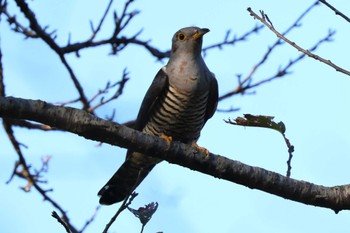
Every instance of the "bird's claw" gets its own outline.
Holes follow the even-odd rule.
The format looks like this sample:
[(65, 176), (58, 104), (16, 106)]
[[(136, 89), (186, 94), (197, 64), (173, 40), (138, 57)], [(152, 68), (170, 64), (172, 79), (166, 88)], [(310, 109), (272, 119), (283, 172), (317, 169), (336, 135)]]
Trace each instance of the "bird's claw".
[(163, 133), (160, 135), (160, 138), (164, 139), (169, 145), (172, 141), (172, 137), (170, 136), (168, 136)]
[(194, 146), (195, 147), (206, 154), (207, 157), (209, 154), (209, 150), (204, 147), (199, 146), (199, 145), (194, 142), (193, 141), (192, 146)]

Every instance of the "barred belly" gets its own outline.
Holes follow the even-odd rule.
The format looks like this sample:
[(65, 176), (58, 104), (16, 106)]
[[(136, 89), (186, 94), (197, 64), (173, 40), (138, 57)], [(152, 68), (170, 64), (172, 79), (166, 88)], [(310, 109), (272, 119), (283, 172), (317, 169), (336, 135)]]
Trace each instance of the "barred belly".
[(150, 116), (149, 121), (144, 128), (143, 132), (153, 135), (158, 135), (164, 134), (172, 137), (173, 140), (185, 143), (190, 143), (197, 140), (200, 136), (200, 132), (205, 123), (205, 116), (208, 98), (208, 92), (182, 93), (178, 91), (173, 87), (169, 86), (168, 90), (164, 92)]

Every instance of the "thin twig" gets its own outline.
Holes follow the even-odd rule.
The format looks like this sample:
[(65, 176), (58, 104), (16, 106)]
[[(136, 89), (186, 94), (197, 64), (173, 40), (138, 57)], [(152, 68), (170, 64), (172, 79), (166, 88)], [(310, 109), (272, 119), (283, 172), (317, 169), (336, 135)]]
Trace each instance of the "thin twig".
[(274, 28), (265, 20), (264, 21), (263, 17), (258, 16), (255, 12), (253, 12), (251, 8), (246, 9), (250, 12), (250, 15), (257, 19), (267, 26), (271, 31), (275, 33), (277, 37), (283, 40), (299, 51), (315, 59), (315, 60), (319, 60), (319, 61), (332, 67), (337, 71), (345, 74), (349, 76), (350, 76), (350, 71), (344, 69), (336, 65), (329, 60), (323, 58), (317, 55), (310, 52), (311, 51), (306, 50), (299, 46), (294, 42), (291, 41), (285, 37), (281, 34)]
[(205, 54), (208, 50), (216, 48), (221, 49), (225, 45), (233, 45), (238, 42), (242, 41), (246, 41), (249, 36), (257, 33), (264, 28), (263, 25), (255, 25), (252, 29), (242, 35), (238, 37), (235, 35), (231, 38), (233, 39), (229, 39), (231, 32), (230, 30), (227, 31), (224, 40), (221, 42), (215, 43), (206, 47), (202, 49), (202, 52)]
[(53, 104), (63, 106), (70, 104), (76, 103), (80, 101), (80, 98), (76, 98), (76, 99), (65, 101), (60, 102), (56, 102)]
[(4, 14), (7, 18), (7, 21), (11, 27), (11, 29), (15, 32), (17, 32), (22, 34), (26, 37), (24, 38), (39, 38), (39, 36), (33, 31), (19, 23), (15, 15), (12, 15), (8, 12), (7, 7), (7, 1), (4, 1), (4, 3), (0, 5), (0, 13)]
[(136, 181), (134, 185), (129, 191), (124, 200), (122, 204), (116, 213), (111, 219), (106, 226), (103, 232), (103, 233), (107, 233), (108, 231), (108, 230), (114, 222), (121, 212), (128, 208), (129, 206), (137, 195), (139, 194), (135, 192), (134, 191), (140, 182), (141, 174), (143, 173), (143, 169), (141, 169), (138, 174), (137, 180)]
[(51, 216), (57, 220), (65, 229), (67, 233), (71, 233), (70, 228), (69, 230), (68, 224), (63, 220), (65, 219), (63, 219), (58, 215), (56, 211), (53, 211), (51, 215)]
[(88, 219), (82, 228), (79, 233), (80, 233), (84, 232), (89, 225), (94, 221), (97, 214), (101, 206), (97, 206), (95, 209), (94, 213), (93, 214), (90, 219)]
[(7, 119), (8, 122), (13, 126), (21, 127), (24, 128), (29, 129), (33, 129), (47, 131), (59, 130), (59, 129), (51, 127), (52, 126), (41, 124), (33, 123), (25, 120), (13, 119)]
[[(155, 47), (151, 46), (148, 41), (141, 40), (137, 38), (140, 34), (142, 30), (138, 31), (134, 36), (128, 37), (123, 36), (121, 37), (117, 37), (121, 32), (127, 25), (133, 17), (137, 15), (140, 11), (134, 11), (128, 12), (128, 9), (133, 1), (134, 0), (130, 0), (125, 3), (120, 18), (116, 12), (114, 13), (115, 23), (115, 28), (113, 34), (110, 38), (94, 42), (90, 41), (80, 42), (72, 44), (68, 44), (67, 46), (61, 48), (63, 53), (77, 52), (82, 49), (108, 44), (112, 44), (112, 54), (115, 54), (126, 47), (127, 45), (132, 44), (143, 46), (147, 50), (154, 56), (159, 60), (170, 57), (170, 50), (165, 51), (161, 51)], [(225, 45), (233, 45), (237, 42), (244, 41), (253, 33), (257, 33), (264, 27), (257, 25), (255, 27), (244, 34), (238, 37), (235, 35), (232, 39), (228, 39), (230, 34), (230, 29), (226, 34), (224, 41), (212, 44), (204, 48), (203, 51), (204, 53), (211, 49), (217, 48), (221, 49)]]
[(110, 1), (107, 7), (103, 16), (102, 17), (98, 26), (95, 30), (93, 28), (93, 33), (89, 40), (89, 41), (93, 41), (93, 40), (96, 36), (98, 32), (99, 32), (104, 21), (108, 13), (113, 2), (113, 0), (110, 0)]
[[(44, 169), (44, 165), (39, 171), (37, 171), (36, 175), (31, 174), (29, 167), (27, 164), (24, 156), (21, 149), (20, 144), (15, 137), (12, 127), (11, 123), (4, 117), (2, 123), (7, 134), (9, 139), (19, 158), (19, 161), (15, 164), (14, 172), (10, 179), (15, 175), (18, 166), (21, 165), (22, 167), (22, 171), (23, 177), (27, 179), (28, 183), (24, 190), (33, 186), (43, 197), (47, 201), (51, 203), (56, 209), (60, 211), (63, 217), (67, 221), (69, 228), (75, 233), (78, 231), (69, 223), (68, 217), (66, 213), (59, 204), (47, 195), (47, 191), (48, 192), (52, 190), (45, 190), (40, 187), (38, 183), (38, 177), (40, 176), (40, 172)], [(0, 47), (0, 95), (5, 97), (5, 90), (3, 73), (2, 60), (2, 53)]]
[[(254, 66), (252, 70), (243, 82), (243, 83), (252, 78), (253, 74), (257, 71), (260, 66), (265, 63), (271, 53), (274, 49), (276, 47), (282, 44), (282, 40), (281, 39), (277, 39), (275, 43), (271, 46), (270, 45), (267, 51), (263, 56), (261, 60)], [(318, 1), (317, 1), (314, 3), (303, 12), (289, 28), (286, 28), (288, 29), (281, 34), (285, 36), (288, 33), (295, 28), (300, 26), (300, 22), (317, 4), (318, 6)]]
[(127, 196), (127, 198), (125, 198), (122, 204), (116, 213), (106, 225), (105, 230), (104, 228), (103, 233), (107, 233), (108, 231), (108, 230), (114, 222), (121, 212), (122, 212), (131, 204), (133, 200), (138, 194), (134, 192), (132, 194)]
[(118, 88), (113, 95), (109, 98), (105, 100), (104, 96), (102, 97), (101, 98), (99, 103), (94, 106), (90, 107), (88, 110), (88, 112), (92, 112), (96, 110), (98, 108), (106, 104), (111, 101), (116, 99), (120, 96), (122, 95), (126, 83), (129, 79), (128, 74), (129, 74), (125, 68), (123, 71), (122, 79), (119, 81), (113, 84), (107, 83), (104, 89), (98, 91), (98, 93), (94, 96), (92, 98), (89, 102), (90, 103), (94, 101), (97, 97), (102, 95), (108, 93), (109, 90), (117, 86), (118, 86)]
[(16, 139), (10, 124), (7, 123), (5, 119), (3, 119), (3, 125), (6, 132), (16, 152), (19, 157), (19, 163), (22, 165), (23, 171), (28, 181), (28, 185), (33, 187), (43, 196), (44, 200), (48, 201), (50, 203), (58, 210), (59, 210), (68, 225), (70, 230), (74, 233), (75, 233), (79, 232), (69, 223), (69, 219), (66, 213), (62, 208), (60, 205), (47, 195), (47, 192), (52, 190), (45, 190), (41, 188), (37, 182), (37, 179), (33, 177), (26, 162), (25, 158), (21, 150), (20, 145)]
[(323, 3), (325, 5), (335, 12), (336, 15), (338, 15), (344, 19), (348, 22), (350, 23), (350, 18), (348, 17), (344, 14), (338, 10), (330, 4), (325, 0), (319, 0), (319, 2)]
[(2, 50), (0, 46), (0, 96), (5, 97), (5, 88), (4, 79), (2, 60)]
[(54, 50), (57, 54), (60, 57), (61, 61), (66, 68), (78, 92), (80, 97), (80, 101), (81, 101), (83, 105), (83, 109), (87, 110), (90, 106), (89, 105), (83, 89), (72, 69), (65, 58), (63, 53), (60, 47), (59, 47), (51, 36), (53, 32), (49, 34), (45, 32), (45, 31), (39, 24), (35, 16), (35, 15), (31, 10), (25, 0), (15, 0), (20, 9), (25, 16), (28, 20), (30, 24), (30, 28), (45, 42), (50, 46), (50, 48)]
[[(219, 100), (222, 100), (231, 96), (241, 93), (245, 93), (248, 89), (252, 89), (257, 87), (261, 85), (272, 81), (277, 78), (281, 78), (290, 73), (289, 70), (292, 66), (296, 64), (306, 56), (307, 55), (303, 53), (294, 59), (291, 59), (285, 66), (281, 68), (273, 75), (260, 81), (253, 83), (252, 84), (251, 79), (242, 81), (241, 83), (239, 80), (239, 84), (237, 88), (219, 97)], [(316, 43), (314, 46), (309, 49), (309, 51), (315, 51), (322, 43), (331, 41), (335, 33), (335, 31), (329, 31), (327, 35)]]
[[(116, 54), (116, 52), (126, 47), (127, 45), (132, 44), (143, 46), (146, 50), (150, 52), (152, 56), (156, 57), (159, 61), (170, 56), (170, 50), (162, 51), (157, 48), (150, 45), (149, 42), (151, 41), (146, 41), (138, 39), (137, 36), (141, 33), (139, 32), (133, 36), (128, 38), (126, 37), (116, 37), (116, 35), (108, 39), (92, 42), (88, 41), (75, 43), (76, 44), (70, 44), (66, 46), (61, 48), (63, 53), (79, 52), (82, 49), (101, 46), (101, 45), (112, 44), (114, 49), (111, 54)], [(245, 41), (251, 35), (260, 31), (264, 27), (260, 26), (256, 26), (252, 29), (239, 37), (235, 36), (230, 40), (227, 37), (230, 31), (228, 31), (224, 39), (224, 41), (212, 44), (204, 48), (202, 52), (206, 52), (211, 49), (220, 48), (225, 45), (233, 45), (238, 42)]]
[[(237, 76), (238, 80), (238, 85), (236, 88), (229, 92), (222, 95), (219, 99), (222, 100), (237, 94), (247, 94), (247, 90), (254, 88), (251, 84), (252, 80), (253, 80), (253, 76), (260, 67), (267, 61), (270, 54), (274, 51), (276, 47), (283, 44), (281, 39), (278, 38), (273, 45), (269, 46), (267, 50), (260, 60), (257, 64), (253, 66), (252, 70), (249, 73), (243, 80), (240, 74)], [(318, 1), (316, 1), (301, 14), (290, 27), (285, 30), (282, 34), (285, 35), (295, 28), (300, 26), (300, 22), (317, 4), (318, 6)], [(270, 79), (266, 79), (261, 81), (259, 85), (273, 80), (274, 78)], [(228, 112), (232, 110), (234, 111), (235, 109), (236, 108), (225, 110), (220, 110)], [(281, 77), (282, 73), (283, 72), (278, 72), (278, 77)], [(287, 72), (283, 73), (287, 75)]]

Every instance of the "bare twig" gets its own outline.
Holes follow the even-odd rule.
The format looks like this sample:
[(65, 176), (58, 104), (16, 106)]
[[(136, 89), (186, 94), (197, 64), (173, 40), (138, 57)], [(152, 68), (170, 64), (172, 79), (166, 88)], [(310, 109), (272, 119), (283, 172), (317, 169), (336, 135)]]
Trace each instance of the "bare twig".
[[(67, 53), (76, 52), (82, 49), (93, 47), (96, 47), (107, 44), (112, 44), (113, 49), (111, 54), (114, 54), (127, 46), (127, 45), (132, 44), (143, 46), (146, 50), (150, 52), (152, 56), (156, 57), (159, 61), (170, 56), (170, 50), (162, 51), (154, 47), (149, 44), (150, 41), (144, 41), (137, 38), (140, 33), (140, 31), (133, 36), (128, 38), (123, 36), (124, 37), (116, 37), (119, 33), (114, 32), (114, 36), (108, 39), (100, 40), (102, 41), (91, 42), (89, 41), (76, 43), (74, 44), (70, 44), (62, 48), (63, 53)], [(251, 35), (260, 31), (264, 27), (260, 26), (256, 26), (252, 29), (239, 37), (235, 36), (229, 40), (228, 38), (230, 31), (227, 32), (224, 41), (212, 44), (204, 48), (203, 52), (209, 51), (210, 49), (221, 48), (225, 45), (233, 45), (238, 42), (244, 41)]]
[(45, 200), (51, 203), (55, 208), (59, 210), (63, 217), (66, 221), (69, 227), (73, 233), (78, 232), (69, 222), (69, 219), (66, 213), (62, 208), (60, 205), (47, 195), (47, 192), (52, 191), (51, 189), (47, 190), (42, 189), (39, 185), (37, 181), (39, 181), (34, 177), (36, 176), (30, 173), (29, 167), (26, 162), (25, 158), (20, 148), (20, 145), (14, 136), (11, 126), (7, 123), (5, 119), (3, 119), (3, 125), (7, 133), (9, 138), (19, 157), (19, 163), (22, 167), (22, 172), (21, 172), (28, 181), (28, 182), (27, 186), (22, 189), (25, 191), (29, 191), (32, 185), (43, 197), (44, 199)]
[(128, 0), (124, 5), (121, 16), (119, 17), (116, 10), (115, 12), (114, 10), (114, 19), (116, 27), (112, 37), (117, 37), (120, 32), (125, 28), (133, 17), (140, 13), (140, 11), (136, 10), (129, 12), (128, 13), (129, 7), (134, 1), (135, 0)]
[(134, 185), (130, 190), (126, 196), (122, 204), (116, 213), (111, 219), (106, 226), (103, 232), (103, 233), (107, 233), (109, 229), (119, 215), (119, 214), (127, 208), (129, 207), (133, 200), (138, 194), (139, 193), (134, 192), (135, 189), (139, 183), (140, 175), (141, 174), (143, 173), (143, 169), (141, 169), (138, 174), (137, 180), (136, 181)]
[(56, 43), (52, 37), (52, 34), (55, 32), (48, 33), (40, 26), (36, 18), (34, 13), (31, 10), (25, 0), (16, 0), (16, 2), (22, 12), (28, 20), (30, 24), (30, 28), (34, 31), (35, 31), (38, 36), (50, 46), (50, 48), (54, 50), (60, 58), (62, 62), (66, 68), (78, 92), (80, 97), (80, 101), (81, 101), (83, 105), (83, 109), (87, 110), (90, 106), (89, 105), (83, 89), (81, 85), (69, 64), (68, 63), (64, 56), (64, 54), (61, 49)]
[(233, 45), (238, 42), (245, 41), (246, 41), (249, 36), (257, 33), (264, 28), (263, 25), (255, 25), (252, 29), (242, 35), (238, 37), (235, 35), (231, 38), (233, 39), (229, 39), (231, 33), (231, 29), (227, 31), (223, 41), (221, 42), (215, 43), (204, 48), (202, 50), (204, 54), (209, 50), (215, 48), (222, 49), (224, 45)]
[[(120, 16), (119, 16), (115, 10), (114, 15), (114, 23), (115, 27), (111, 37), (106, 39), (103, 39), (99, 41), (92, 41), (95, 37), (96, 32), (99, 27), (95, 30), (93, 28), (93, 33), (90, 38), (83, 42), (79, 42), (71, 44), (69, 39), (69, 43), (65, 46), (60, 48), (63, 54), (70, 53), (74, 52), (78, 54), (80, 50), (88, 48), (97, 47), (103, 45), (109, 44), (112, 46), (112, 50), (111, 54), (115, 54), (126, 47), (127, 45), (132, 44), (141, 45), (147, 50), (154, 56), (160, 60), (170, 56), (170, 51), (163, 52), (153, 46), (149, 45), (149, 41), (144, 41), (137, 38), (140, 34), (143, 31), (141, 30), (134, 35), (129, 37), (123, 36), (119, 36), (129, 23), (140, 11), (134, 10), (129, 12), (130, 5), (135, 0), (128, 0), (125, 4)], [(100, 26), (105, 18), (109, 10), (112, 1), (111, 0), (100, 22)]]
[(82, 228), (79, 233), (80, 233), (84, 232), (89, 225), (94, 221), (97, 214), (101, 206), (97, 206), (95, 209), (94, 213), (93, 214), (90, 219), (86, 221), (86, 222)]
[(17, 32), (22, 34), (26, 37), (24, 38), (39, 38), (37, 34), (33, 31), (19, 23), (15, 15), (12, 15), (8, 12), (7, 7), (7, 1), (4, 1), (0, 6), (0, 12), (6, 16), (7, 20), (7, 21), (11, 27), (11, 29), (15, 32)]
[[(58, 212), (54, 211), (52, 213), (52, 217), (54, 217), (65, 229), (67, 233), (71, 233), (71, 231), (69, 227), (69, 225), (65, 220), (65, 219), (60, 217), (57, 213)], [(90, 224), (94, 221), (97, 214), (101, 206), (97, 206), (93, 214), (89, 220), (87, 220), (83, 227), (79, 232), (79, 233), (83, 233)]]
[[(267, 51), (265, 53), (262, 57), (260, 61), (255, 65), (253, 67), (249, 74), (243, 79), (242, 80), (242, 75), (237, 75), (238, 82), (238, 86), (234, 89), (231, 91), (220, 96), (220, 100), (230, 97), (237, 94), (247, 94), (247, 90), (249, 90), (257, 86), (267, 82), (271, 81), (275, 78), (280, 77), (287, 74), (287, 70), (285, 69), (286, 72), (281, 72), (279, 71), (273, 78), (269, 78), (261, 81), (255, 84), (259, 84), (257, 85), (252, 85), (253, 76), (256, 72), (267, 60), (270, 54), (274, 51), (276, 47), (283, 44), (281, 39), (278, 38), (274, 44), (268, 47)], [(318, 6), (318, 1), (316, 1), (316, 2), (306, 9), (287, 30), (283, 32), (283, 36), (287, 34), (293, 29), (300, 26), (300, 22), (317, 4)], [(224, 110), (220, 110), (223, 111), (229, 112), (231, 111), (235, 111), (236, 109), (232, 109)]]
[(2, 50), (0, 46), (0, 96), (4, 97), (5, 95), (5, 90), (4, 77), (2, 61)]
[(338, 10), (333, 6), (330, 4), (325, 0), (319, 0), (319, 2), (323, 3), (325, 5), (335, 12), (336, 15), (338, 15), (344, 19), (348, 22), (350, 23), (350, 18)]
[(11, 119), (7, 119), (7, 120), (12, 126), (16, 126), (29, 129), (34, 129), (46, 131), (59, 130), (50, 126), (41, 124), (33, 123), (25, 120)]
[(90, 107), (88, 110), (88, 112), (92, 112), (96, 110), (99, 107), (111, 101), (116, 99), (121, 95), (122, 95), (126, 82), (129, 80), (128, 74), (129, 74), (125, 68), (123, 71), (122, 79), (119, 81), (113, 84), (110, 84), (110, 82), (107, 83), (104, 89), (98, 91), (98, 92), (89, 102), (89, 103), (93, 102), (96, 98), (104, 94), (107, 94), (109, 90), (113, 89), (114, 87), (118, 86), (118, 88), (115, 92), (110, 98), (106, 99), (102, 96), (99, 103), (94, 106)]
[(116, 213), (106, 225), (105, 230), (104, 228), (103, 233), (107, 233), (108, 231), (108, 230), (114, 222), (121, 212), (122, 212), (131, 204), (133, 200), (138, 194), (134, 192), (132, 194), (127, 196), (127, 198), (125, 198), (122, 204)]
[(53, 211), (51, 216), (57, 220), (65, 229), (67, 233), (71, 233), (70, 229), (69, 228), (67, 223), (66, 223), (64, 219), (63, 219), (58, 215), (56, 211)]
[[(250, 88), (254, 88), (267, 82), (269, 82), (277, 78), (283, 77), (284, 75), (289, 74), (289, 71), (288, 70), (294, 65), (306, 56), (307, 55), (303, 53), (296, 58), (289, 61), (287, 65), (277, 71), (276, 74), (271, 77), (265, 79), (255, 83), (248, 86)], [(335, 33), (335, 31), (328, 31), (328, 33), (325, 37), (321, 39), (312, 47), (307, 51), (315, 51), (318, 47), (322, 43), (331, 41)], [(246, 88), (248, 87), (243, 87)]]
[[(131, 37), (119, 36), (133, 17), (137, 15), (140, 12), (136, 10), (129, 12), (128, 10), (133, 0), (128, 0), (125, 4), (120, 17), (117, 13), (118, 12), (114, 12), (115, 29), (111, 38), (105, 39), (98, 41), (94, 41), (88, 40), (84, 42), (80, 42), (72, 44), (68, 44), (67, 46), (61, 48), (63, 53), (79, 52), (82, 49), (108, 44), (112, 44), (112, 54), (117, 54), (120, 50), (124, 49), (127, 45), (132, 44), (143, 46), (147, 50), (154, 56), (159, 60), (170, 57), (170, 50), (165, 51), (161, 51), (155, 47), (154, 47), (149, 44), (150, 40), (146, 41), (138, 39), (138, 36), (141, 34), (142, 30), (141, 30)], [(230, 31), (227, 31), (224, 41), (210, 45), (203, 49), (204, 53), (212, 49), (217, 48), (221, 49), (225, 45), (233, 45), (237, 42), (244, 41), (253, 33), (257, 33), (263, 28), (262, 24), (261, 26), (256, 25), (253, 29), (238, 37), (236, 35), (231, 39), (229, 39)]]
[(99, 24), (95, 30), (93, 27), (91, 22), (92, 33), (93, 31), (93, 33), (89, 40), (89, 41), (93, 41), (93, 40), (96, 36), (98, 32), (99, 32), (104, 21), (108, 13), (113, 2), (113, 0), (109, 0), (111, 1), (109, 2), (104, 14), (101, 19)]
[[(25, 191), (29, 191), (33, 187), (42, 195), (44, 199), (53, 205), (56, 209), (60, 211), (62, 215), (68, 224), (69, 228), (71, 229), (73, 233), (77, 232), (73, 226), (69, 222), (67, 215), (60, 205), (47, 195), (47, 192), (53, 191), (51, 189), (45, 190), (39, 186), (38, 182), (40, 182), (39, 178), (42, 172), (45, 172), (49, 159), (43, 161), (42, 168), (36, 171), (33, 175), (30, 170), (30, 166), (28, 166), (24, 156), (21, 149), (21, 143), (19, 143), (14, 134), (11, 123), (7, 119), (9, 118), (3, 118), (2, 124), (7, 134), (10, 141), (18, 156), (19, 160), (20, 161), (16, 162), (14, 170), (9, 181), (16, 175), (26, 179), (28, 183), (23, 189)], [(5, 97), (5, 90), (2, 64), (1, 60), (2, 56), (1, 49), (0, 47), (0, 95)], [(19, 166), (21, 166), (21, 170), (18, 171)]]
[(76, 98), (78, 99), (68, 100), (69, 101), (55, 102), (54, 104), (58, 105), (63, 106), (70, 104), (76, 103), (80, 101), (80, 98)]
[(257, 19), (267, 26), (271, 31), (275, 33), (277, 37), (283, 40), (299, 51), (315, 59), (315, 60), (319, 60), (319, 61), (332, 67), (337, 71), (345, 74), (349, 76), (350, 76), (350, 71), (344, 69), (336, 65), (329, 60), (327, 60), (319, 56), (314, 54), (309, 51), (304, 49), (288, 39), (281, 34), (267, 22), (264, 18), (259, 16), (254, 12), (253, 12), (251, 8), (246, 9), (250, 12), (250, 15)]
[[(26, 169), (20, 161), (16, 161), (13, 171), (13, 172), (10, 178), (5, 184), (9, 184), (15, 175), (16, 176), (26, 180), (27, 181), (27, 185), (23, 187), (20, 188), (25, 192), (29, 192), (33, 186), (33, 182), (40, 183), (47, 183), (47, 181), (46, 180), (42, 180), (39, 178), (43, 177), (43, 173), (47, 173), (48, 169), (48, 164), (51, 158), (51, 156), (43, 156), (42, 159), (42, 164), (41, 168), (37, 170), (35, 168), (33, 173), (29, 170), (32, 168), (29, 164), (27, 167), (29, 169)], [(49, 190), (45, 190), (45, 192), (49, 192), (53, 190), (51, 189), (47, 189)]]
[[(239, 78), (239, 83), (237, 87), (233, 90), (220, 96), (219, 99), (220, 101), (227, 98), (237, 94), (244, 93), (248, 90), (255, 88), (265, 83), (270, 82), (277, 78), (281, 78), (290, 73), (289, 69), (298, 62), (303, 59), (306, 55), (307, 54), (302, 53), (302, 54), (295, 58), (296, 59), (291, 59), (285, 66), (278, 69), (276, 73), (270, 77), (264, 79), (254, 83), (252, 83), (252, 79), (247, 79), (247, 78), (242, 81), (241, 82)], [(316, 43), (314, 46), (309, 49), (309, 51), (313, 51), (317, 49), (321, 43), (332, 41), (331, 40), (335, 33), (335, 31), (329, 31), (327, 35)]]
[[(282, 40), (281, 39), (277, 39), (275, 43), (271, 46), (270, 45), (267, 51), (263, 56), (261, 60), (254, 66), (252, 70), (243, 82), (247, 82), (245, 81), (251, 79), (253, 75), (262, 64), (264, 64), (271, 53), (276, 47), (282, 44)], [(300, 22), (303, 18), (305, 16), (317, 5), (318, 5), (318, 1), (317, 1), (314, 3), (303, 12), (296, 20), (287, 30), (282, 33), (284, 36), (289, 33), (289, 32), (295, 28), (300, 26)]]

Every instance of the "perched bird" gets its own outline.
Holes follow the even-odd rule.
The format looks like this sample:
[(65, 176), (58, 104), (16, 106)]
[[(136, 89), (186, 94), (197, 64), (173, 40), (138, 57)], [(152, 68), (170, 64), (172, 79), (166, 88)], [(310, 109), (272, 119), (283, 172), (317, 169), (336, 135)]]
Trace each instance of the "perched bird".
[[(216, 110), (218, 99), (218, 85), (214, 74), (209, 71), (201, 55), (203, 37), (210, 29), (194, 27), (187, 27), (181, 29), (175, 33), (172, 39), (172, 46), (170, 58), (167, 64), (156, 75), (144, 98), (139, 111), (134, 128), (145, 133), (156, 136), (165, 136), (172, 140), (188, 144), (195, 144), (199, 137), (201, 130), (209, 118), (211, 118)], [(101, 204), (109, 205), (124, 200), (142, 181), (152, 169), (160, 160), (129, 149), (126, 156), (126, 160), (118, 170), (107, 183), (98, 193)]]

